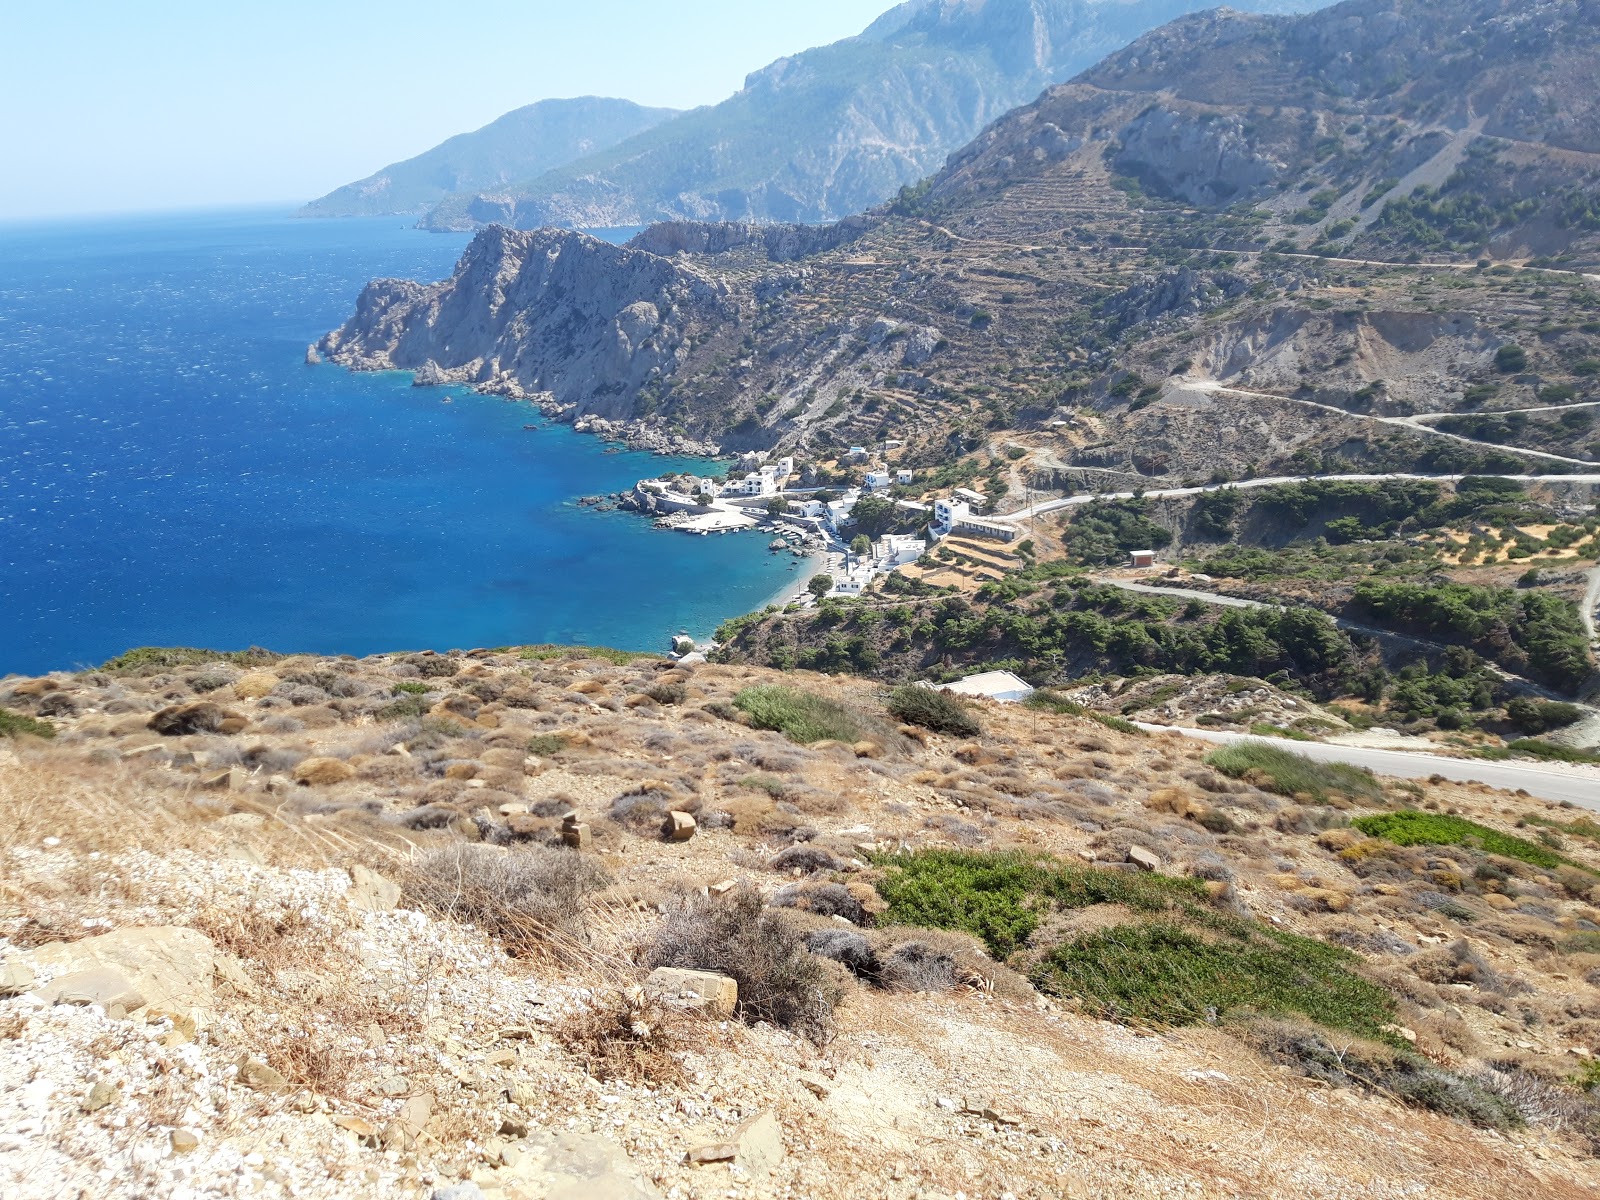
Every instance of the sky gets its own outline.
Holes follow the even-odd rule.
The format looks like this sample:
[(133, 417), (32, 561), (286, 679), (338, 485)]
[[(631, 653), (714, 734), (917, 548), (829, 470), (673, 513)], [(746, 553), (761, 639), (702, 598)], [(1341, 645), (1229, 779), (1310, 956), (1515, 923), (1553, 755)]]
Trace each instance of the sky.
[(0, 84), (0, 219), (304, 202), (535, 100), (584, 95), (617, 95), (643, 104), (683, 108), (717, 102), (739, 89), (746, 74), (784, 55), (858, 33), (895, 0), (701, 0), (672, 4), (639, 0), (467, 0), (261, 0), (240, 4), (212, 0), (54, 0), (50, 3), (9, 3), (0, 22), (9, 49)]

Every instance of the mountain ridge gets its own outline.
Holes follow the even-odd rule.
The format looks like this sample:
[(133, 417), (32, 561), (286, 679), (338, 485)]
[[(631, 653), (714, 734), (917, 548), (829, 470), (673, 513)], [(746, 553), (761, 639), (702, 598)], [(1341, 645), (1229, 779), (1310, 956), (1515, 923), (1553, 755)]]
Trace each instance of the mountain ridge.
[(540, 101), (511, 111), (475, 131), (459, 134), (414, 157), (393, 164), (304, 205), (297, 214), (306, 217), (423, 214), (448, 194), (464, 189), (484, 189), (500, 186), (603, 149), (678, 114), (676, 110), (644, 107), (622, 99), (587, 96)]
[[(814, 223), (841, 218), (880, 202), (934, 169), (985, 124), (1169, 17), (1196, 8), (1192, 0), (1133, 0), (1121, 4), (1088, 0), (963, 0), (959, 3), (910, 3), (890, 11), (856, 37), (782, 58), (748, 75), (744, 89), (717, 105), (695, 110), (611, 149), (489, 194), (462, 193), (444, 201), (421, 222), (430, 229), (462, 229), (493, 222), (518, 226), (618, 227), (667, 220), (743, 220)], [(1251, 0), (1251, 8), (1302, 9), (1315, 6), (1303, 0)]]

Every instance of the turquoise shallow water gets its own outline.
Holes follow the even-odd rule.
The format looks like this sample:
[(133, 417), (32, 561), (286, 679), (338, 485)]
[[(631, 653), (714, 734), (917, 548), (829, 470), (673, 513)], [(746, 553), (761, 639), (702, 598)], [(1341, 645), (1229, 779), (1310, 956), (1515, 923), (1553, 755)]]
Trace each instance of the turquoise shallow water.
[(445, 277), (466, 239), (416, 232), (397, 219), (305, 222), (259, 211), (0, 227), (0, 675), (95, 664), (133, 645), (176, 644), (347, 653), (553, 641), (661, 649), (672, 632), (706, 633), (722, 619), (758, 606), (791, 579), (790, 558), (768, 556), (757, 533), (700, 538), (654, 531), (642, 518), (579, 508), (577, 496), (620, 489), (669, 467), (711, 472), (711, 463), (634, 454), (541, 422), (529, 407), (453, 389), (412, 389), (407, 375), (359, 375), (302, 364), (306, 344), (343, 320), (365, 280), (382, 275)]

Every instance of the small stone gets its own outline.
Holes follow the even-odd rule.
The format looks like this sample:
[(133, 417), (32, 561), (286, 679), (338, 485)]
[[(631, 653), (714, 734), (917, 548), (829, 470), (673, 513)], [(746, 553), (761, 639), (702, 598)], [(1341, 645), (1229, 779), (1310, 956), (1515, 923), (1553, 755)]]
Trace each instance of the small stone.
[(590, 849), (593, 842), (592, 831), (589, 825), (581, 823), (563, 827), (561, 834), (563, 844), (570, 848), (580, 851)]
[(823, 1077), (810, 1072), (799, 1072), (798, 1080), (802, 1087), (820, 1100), (826, 1099), (831, 1093), (831, 1084)]
[(737, 1159), (738, 1148), (733, 1142), (709, 1144), (689, 1150), (685, 1157), (686, 1162), (695, 1165), (703, 1165), (724, 1162), (733, 1162)]
[(191, 1130), (179, 1128), (172, 1130), (169, 1136), (170, 1145), (174, 1153), (187, 1153), (199, 1148), (200, 1139), (197, 1133)]
[(490, 1053), (484, 1061), (491, 1066), (508, 1066), (516, 1063), (518, 1057), (515, 1051), (508, 1049), (502, 1049)]
[(711, 885), (708, 889), (709, 895), (720, 897), (733, 891), (737, 886), (737, 881), (732, 879), (726, 879)]
[(353, 1135), (360, 1143), (369, 1148), (376, 1148), (380, 1130), (372, 1123), (358, 1116), (342, 1115), (332, 1118), (332, 1123), (337, 1127), (345, 1130)]
[(769, 1110), (749, 1119), (740, 1126), (735, 1136), (738, 1164), (759, 1177), (769, 1173), (783, 1162), (786, 1156), (779, 1125), (774, 1115)]
[(506, 1117), (501, 1123), (497, 1131), (500, 1136), (520, 1140), (529, 1137), (530, 1127), (527, 1121), (512, 1117)]
[(118, 1098), (119, 1092), (115, 1085), (106, 1080), (100, 1080), (95, 1083), (81, 1104), (82, 1111), (86, 1113), (94, 1113), (110, 1105)]
[(392, 912), (398, 907), (401, 897), (401, 887), (374, 871), (360, 865), (354, 865), (350, 870), (352, 885), (347, 894), (348, 904), (357, 911), (377, 913)]
[(674, 811), (669, 814), (669, 826), (667, 833), (669, 840), (676, 842), (686, 842), (694, 837), (697, 830), (697, 824), (694, 817), (689, 813)]
[(16, 958), (7, 958), (0, 966), (0, 997), (12, 997), (26, 992), (34, 986), (35, 976), (27, 964)]
[(238, 1079), (253, 1090), (269, 1094), (280, 1094), (289, 1091), (289, 1083), (283, 1075), (259, 1059), (243, 1058), (239, 1061)]
[(476, 1183), (466, 1182), (447, 1187), (435, 1189), (431, 1194), (431, 1200), (484, 1200), (484, 1193)]
[(1162, 859), (1151, 851), (1144, 847), (1136, 845), (1127, 850), (1127, 861), (1142, 870), (1148, 872), (1159, 872), (1163, 864)]
[(246, 786), (249, 776), (242, 768), (232, 767), (225, 770), (201, 778), (200, 787), (213, 790), (240, 791)]
[(380, 1090), (386, 1096), (393, 1098), (409, 1095), (411, 1084), (407, 1078), (397, 1075), (393, 1075), (382, 1080), (380, 1084)]
[(705, 1011), (720, 1017), (731, 1017), (736, 1010), (738, 998), (738, 985), (735, 979), (715, 973), (675, 968), (657, 968), (648, 976), (644, 985), (646, 991), (662, 999), (686, 1008)]

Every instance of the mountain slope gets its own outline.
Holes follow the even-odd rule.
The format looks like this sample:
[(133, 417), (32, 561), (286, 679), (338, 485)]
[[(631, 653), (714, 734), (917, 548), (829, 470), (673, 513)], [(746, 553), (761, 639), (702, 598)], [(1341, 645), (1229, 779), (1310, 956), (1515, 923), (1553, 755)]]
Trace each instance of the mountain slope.
[[(449, 317), (470, 308), (457, 294), (546, 269), (528, 234), (483, 234), (472, 263), (494, 242), (495, 258), (440, 285), (376, 284), (357, 315), (318, 351), (349, 367), (403, 368), (540, 400), (568, 420), (599, 414), (644, 446), (684, 437), (735, 448), (785, 446), (813, 455), (894, 438), (909, 465), (1010, 454), (1000, 439), (1028, 434), (1028, 478), (1047, 488), (1357, 470), (1592, 472), (1600, 458), (1594, 427), (1600, 340), (1589, 264), (1600, 262), (1600, 157), (1576, 147), (1593, 91), (1569, 86), (1596, 37), (1592, 5), (1570, 0), (1529, 9), (1492, 0), (1353, 0), (1301, 19), (1219, 13), (1185, 19), (996, 123), (933, 179), (887, 207), (830, 228), (676, 224), (646, 230), (629, 251), (671, 263), (673, 285), (658, 295), (616, 290), (611, 250), (559, 232), (536, 235), (559, 247), (574, 287), (487, 327)], [(1346, 50), (1376, 29), (1410, 75), (1341, 82)], [(642, 356), (644, 386), (630, 392), (631, 365), (571, 371), (564, 356), (596, 363), (594, 346), (625, 344)], [(1527, 116), (1522, 84), (1546, 89), (1548, 143)], [(626, 329), (649, 304), (672, 354), (662, 355), (649, 330)], [(1505, 194), (1474, 191), (1490, 166), (1511, 181)], [(1182, 66), (1141, 76), (1141, 64), (1181, 52)], [(1532, 270), (1514, 270), (1533, 254), (1565, 256)], [(528, 338), (533, 328), (563, 330), (560, 340)]]
[[(1197, 0), (936, 0), (914, 0), (881, 17), (861, 36), (779, 60), (748, 78), (745, 88), (721, 104), (689, 113), (617, 146), (484, 196), (466, 186), (425, 218), (428, 227), (457, 229), (494, 221), (529, 229), (546, 224), (585, 227), (632, 225), (676, 219), (822, 222), (862, 210), (928, 173), (990, 121), (1156, 25), (1199, 6)], [(1280, 10), (1314, 8), (1314, 0), (1244, 0), (1243, 8)]]
[(394, 164), (305, 205), (300, 216), (323, 217), (423, 213), (453, 191), (490, 189), (553, 169), (580, 157), (600, 151), (677, 115), (672, 109), (648, 108), (620, 99), (587, 97), (572, 99), (546, 100), (509, 112), (478, 131), (457, 135), (416, 157)]

